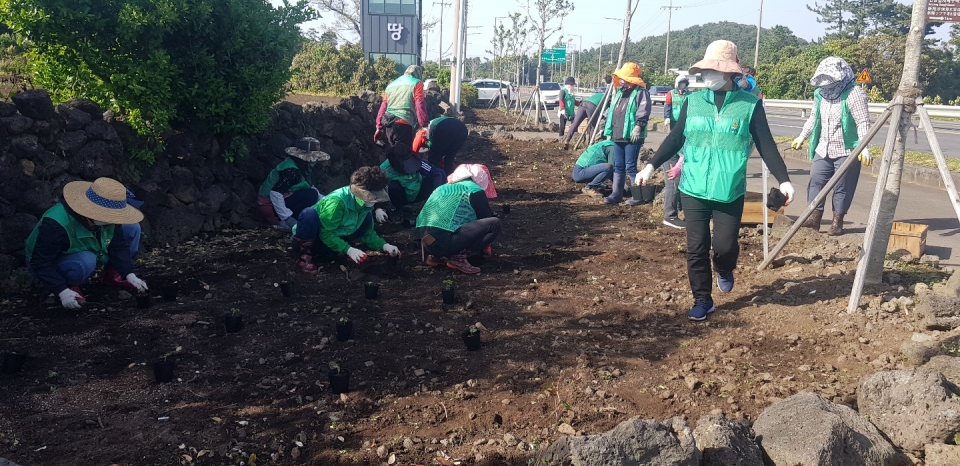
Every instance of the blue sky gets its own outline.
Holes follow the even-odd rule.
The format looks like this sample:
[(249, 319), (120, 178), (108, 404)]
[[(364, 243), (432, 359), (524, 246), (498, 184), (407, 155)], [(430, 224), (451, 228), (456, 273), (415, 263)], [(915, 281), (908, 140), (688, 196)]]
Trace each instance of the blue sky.
[[(607, 18), (623, 18), (626, 2), (623, 0), (572, 0), (575, 8), (563, 21), (563, 34), (579, 45), (581, 36), (584, 51), (596, 46), (602, 40), (605, 45), (621, 39), (621, 23)], [(673, 0), (674, 9), (670, 25), (671, 30), (681, 30), (694, 25), (712, 22), (727, 21), (756, 25), (761, 0)], [(474, 0), (470, 6), (468, 18), (469, 31), (467, 56), (490, 56), (485, 51), (491, 48), (494, 18), (514, 12), (526, 12), (526, 1), (508, 0)], [(817, 16), (806, 8), (807, 1), (813, 5), (813, 0), (764, 0), (762, 21), (764, 28), (779, 25), (787, 26), (799, 37), (811, 40), (824, 36), (824, 25), (816, 21)], [(635, 41), (647, 36), (655, 36), (665, 34), (668, 28), (668, 11), (660, 8), (670, 5), (670, 0), (643, 1), (633, 18), (630, 39)], [(447, 58), (452, 36), (453, 7), (444, 7), (443, 41), (438, 43), (438, 27), (428, 33), (425, 40), (427, 47), (425, 59), (437, 60), (438, 46), (442, 43)], [(440, 18), (441, 7), (432, 0), (423, 0), (424, 20)], [(303, 28), (320, 28), (327, 19), (304, 24)], [(752, 44), (739, 44), (742, 55), (753, 50)], [(945, 36), (947, 27), (943, 26), (936, 36)], [(274, 4), (279, 4), (282, 0), (270, 0)]]

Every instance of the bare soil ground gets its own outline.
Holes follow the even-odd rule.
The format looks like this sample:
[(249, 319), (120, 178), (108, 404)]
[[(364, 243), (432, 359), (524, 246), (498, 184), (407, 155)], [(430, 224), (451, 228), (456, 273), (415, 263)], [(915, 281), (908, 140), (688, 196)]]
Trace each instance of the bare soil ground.
[[(900, 342), (909, 339), (914, 326), (902, 309), (884, 313), (876, 305), (885, 296), (909, 294), (914, 282), (942, 280), (938, 271), (903, 272), (901, 285), (872, 287), (863, 303), (874, 302), (867, 311), (852, 315), (844, 313), (857, 247), (819, 234), (802, 234), (770, 271), (754, 271), (763, 253), (754, 227), (743, 229), (741, 263), (734, 292), (714, 295), (719, 310), (705, 323), (689, 323), (685, 313), (692, 303), (686, 278), (684, 233), (664, 227), (656, 207), (608, 207), (582, 194), (569, 177), (576, 155), (542, 142), (471, 138), (457, 160), (488, 163), (497, 182), (496, 212), (509, 203), (512, 213), (502, 216), (505, 230), (479, 275), (465, 276), (448, 269), (424, 267), (409, 232), (392, 223), (377, 229), (405, 255), (396, 268), (382, 262), (371, 270), (370, 280), (381, 283), (380, 300), (364, 300), (362, 282), (351, 282), (332, 264), (314, 278), (296, 273), (285, 236), (272, 230), (232, 231), (142, 253), (141, 274), (157, 293), (161, 284), (176, 282), (182, 287), (179, 299), (138, 311), (132, 299), (118, 299), (118, 291), (88, 284), (89, 304), (81, 312), (69, 312), (33, 293), (3, 297), (0, 308), (0, 347), (30, 352), (24, 373), (0, 376), (0, 455), (25, 465), (236, 465), (256, 453), (258, 465), (383, 465), (393, 456), (396, 465), (527, 465), (530, 451), (568, 432), (599, 433), (632, 416), (660, 419), (680, 415), (692, 420), (712, 412), (752, 420), (773, 401), (806, 389), (851, 404), (861, 376), (896, 365)], [(155, 384), (149, 362), (167, 353), (178, 361), (174, 383)], [(351, 393), (332, 395), (326, 378), (332, 361), (351, 371)], [(468, 353), (459, 333), (476, 322), (482, 326), (483, 349)], [(226, 334), (221, 316), (234, 307), (243, 312), (246, 325), (240, 333)], [(333, 324), (343, 316), (356, 322), (356, 339), (337, 342)], [(460, 303), (446, 306), (440, 299), (441, 282), (454, 279)], [(274, 285), (284, 279), (295, 282), (296, 295), (285, 299)]]

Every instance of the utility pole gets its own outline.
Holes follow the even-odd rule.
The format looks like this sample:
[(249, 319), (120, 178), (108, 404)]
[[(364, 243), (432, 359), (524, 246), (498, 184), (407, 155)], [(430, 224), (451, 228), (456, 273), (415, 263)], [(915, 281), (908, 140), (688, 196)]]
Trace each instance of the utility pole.
[(439, 55), (438, 58), (438, 65), (442, 67), (442, 58), (443, 50), (442, 50), (443, 26), (444, 6), (451, 4), (441, 1), (439, 2), (433, 2), (433, 6), (438, 4), (441, 6), (441, 10), (439, 26), (439, 40), (437, 41), (439, 45), (438, 50)]
[(661, 7), (661, 9), (668, 9), (668, 29), (666, 39), (666, 47), (665, 54), (664, 71), (665, 75), (668, 71), (669, 53), (670, 34), (671, 30), (672, 16), (672, 11), (675, 9), (679, 9), (682, 7), (673, 7), (671, 0), (669, 6)]
[(601, 88), (601, 82), (603, 79), (602, 66), (601, 68), (602, 50), (603, 43), (602, 40), (602, 36), (601, 34), (599, 43), (598, 54), (598, 73), (597, 88)]
[(761, 28), (763, 7), (763, 0), (760, 0), (759, 14), (758, 21), (756, 39), (755, 53), (754, 58), (753, 67), (757, 68), (759, 64), (758, 60), (759, 56), (759, 49), (761, 32)]
[(451, 78), (450, 101), (454, 115), (460, 115), (460, 101), (462, 76), (461, 71), (463, 64), (463, 57), (462, 53), (465, 36), (465, 30), (463, 18), (465, 11), (465, 0), (454, 0), (454, 31), (452, 47), (454, 54), (451, 65)]

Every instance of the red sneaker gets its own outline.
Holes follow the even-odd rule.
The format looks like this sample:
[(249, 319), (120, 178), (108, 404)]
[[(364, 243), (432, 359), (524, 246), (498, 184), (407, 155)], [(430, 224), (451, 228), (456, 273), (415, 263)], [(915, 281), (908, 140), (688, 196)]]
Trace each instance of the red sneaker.
[(429, 266), (433, 267), (444, 264), (444, 260), (433, 255), (427, 255), (425, 261), (425, 263)]
[(446, 263), (447, 267), (458, 270), (466, 274), (475, 274), (480, 273), (481, 269), (472, 265), (468, 262), (465, 254), (458, 254), (460, 255), (451, 256)]
[(102, 276), (102, 283), (105, 285), (129, 289), (136, 290), (136, 286), (130, 283), (120, 276), (120, 273), (108, 263), (103, 269), (101, 274)]

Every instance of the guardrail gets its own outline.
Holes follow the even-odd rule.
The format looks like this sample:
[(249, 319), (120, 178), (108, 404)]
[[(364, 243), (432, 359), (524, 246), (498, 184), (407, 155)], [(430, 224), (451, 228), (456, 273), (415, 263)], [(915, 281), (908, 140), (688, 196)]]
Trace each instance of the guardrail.
[[(813, 106), (813, 101), (764, 99), (765, 106), (769, 108), (775, 108), (799, 110), (802, 116), (806, 116)], [(960, 106), (940, 105), (924, 105), (929, 115), (934, 117), (951, 118), (956, 118), (960, 119)], [(878, 114), (888, 107), (888, 103), (868, 103), (870, 113)]]

